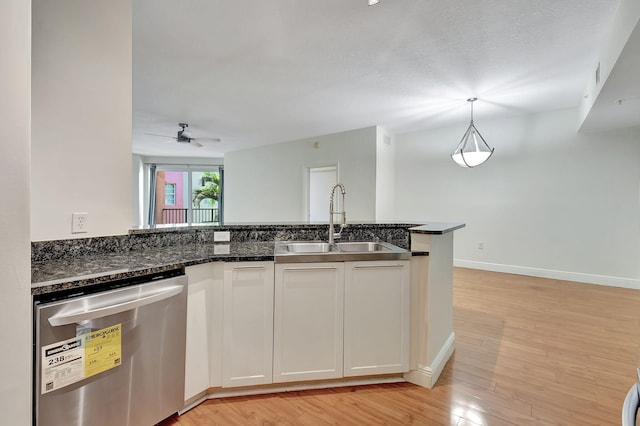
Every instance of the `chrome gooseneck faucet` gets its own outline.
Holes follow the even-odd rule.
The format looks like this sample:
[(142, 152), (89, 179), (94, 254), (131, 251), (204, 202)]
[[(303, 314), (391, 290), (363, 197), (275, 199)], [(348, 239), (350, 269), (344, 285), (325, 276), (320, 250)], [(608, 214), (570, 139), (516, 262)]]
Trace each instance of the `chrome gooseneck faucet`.
[[(341, 233), (346, 225), (346, 213), (344, 209), (344, 201), (346, 193), (345, 186), (341, 183), (337, 183), (332, 189), (330, 194), (329, 217), (329, 244), (333, 244), (335, 238), (341, 238)], [(339, 187), (342, 195), (342, 211), (338, 212), (334, 211), (334, 204), (335, 190)], [(337, 233), (334, 232), (334, 221), (333, 219), (335, 214), (340, 214), (341, 218), (340, 231)]]

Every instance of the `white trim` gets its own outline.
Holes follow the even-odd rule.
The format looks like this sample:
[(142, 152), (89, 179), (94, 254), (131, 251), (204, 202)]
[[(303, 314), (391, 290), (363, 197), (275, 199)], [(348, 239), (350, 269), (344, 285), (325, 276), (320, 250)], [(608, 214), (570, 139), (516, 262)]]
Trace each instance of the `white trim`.
[(370, 378), (362, 378), (349, 380), (331, 381), (325, 381), (314, 383), (293, 383), (288, 385), (250, 388), (237, 389), (231, 388), (218, 388), (198, 399), (197, 399), (177, 412), (181, 415), (208, 399), (212, 399), (241, 396), (259, 395), (286, 392), (308, 390), (322, 389), (365, 385), (389, 383), (401, 383), (407, 381), (401, 376), (396, 377)]
[(199, 398), (198, 398), (184, 407), (183, 409), (178, 410), (178, 414), (181, 415), (201, 404), (203, 402), (210, 398), (206, 395), (206, 394)]
[(538, 268), (473, 261), (454, 259), (454, 266), (475, 269), (523, 275), (554, 279), (579, 282), (585, 283), (634, 289), (640, 289), (640, 279), (599, 275), (574, 272), (553, 270)]
[(404, 378), (409, 382), (429, 389), (433, 388), (447, 362), (453, 353), (455, 348), (455, 333), (452, 332), (441, 348), (431, 364), (428, 366), (423, 366), (419, 365), (417, 369), (404, 374)]

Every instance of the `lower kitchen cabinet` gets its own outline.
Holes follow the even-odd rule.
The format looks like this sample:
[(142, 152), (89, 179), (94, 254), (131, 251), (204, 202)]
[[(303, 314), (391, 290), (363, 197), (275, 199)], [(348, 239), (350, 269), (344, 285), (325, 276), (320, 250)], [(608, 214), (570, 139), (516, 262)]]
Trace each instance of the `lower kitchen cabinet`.
[(274, 262), (237, 262), (239, 263), (225, 263), (224, 282), (222, 382), (223, 387), (245, 386), (272, 383), (273, 337), (274, 281)]
[(338, 378), (343, 376), (343, 333), (344, 263), (309, 263), (275, 264), (274, 340), (273, 383)]
[(185, 359), (185, 402), (206, 391), (210, 387), (221, 386), (222, 344), (222, 320), (223, 264), (218, 262), (190, 266), (185, 269), (188, 281), (187, 317)]
[(410, 287), (409, 261), (372, 261), (368, 262), (345, 262), (344, 341), (344, 377), (405, 372), (409, 370), (409, 337), (410, 301), (409, 297)]
[(185, 401), (189, 402), (210, 388), (248, 386), (406, 372), (409, 366), (409, 261), (368, 261), (277, 264), (270, 262), (217, 262), (187, 267), (188, 291), (185, 384)]

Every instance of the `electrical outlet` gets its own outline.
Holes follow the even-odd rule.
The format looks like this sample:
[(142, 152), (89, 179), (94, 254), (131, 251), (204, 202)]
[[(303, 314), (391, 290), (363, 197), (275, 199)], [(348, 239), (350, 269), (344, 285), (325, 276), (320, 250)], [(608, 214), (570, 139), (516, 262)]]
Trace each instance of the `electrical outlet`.
[(217, 231), (219, 232), (214, 232), (214, 242), (229, 242), (230, 240), (230, 232), (228, 231)]
[(76, 213), (72, 213), (72, 233), (88, 233), (88, 212), (78, 212)]
[(230, 254), (230, 245), (228, 244), (215, 244), (214, 247), (214, 254)]

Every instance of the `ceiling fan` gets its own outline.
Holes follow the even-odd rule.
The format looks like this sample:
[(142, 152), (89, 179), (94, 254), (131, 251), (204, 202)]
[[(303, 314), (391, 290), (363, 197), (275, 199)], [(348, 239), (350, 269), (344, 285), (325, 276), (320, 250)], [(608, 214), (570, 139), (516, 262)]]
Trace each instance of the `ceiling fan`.
[(218, 142), (222, 141), (218, 138), (195, 138), (191, 137), (190, 131), (186, 130), (189, 124), (185, 123), (178, 123), (178, 126), (182, 129), (177, 132), (177, 137), (147, 133), (144, 133), (147, 135), (163, 137), (172, 139), (179, 143), (184, 143), (193, 145), (197, 147), (204, 147), (199, 141), (208, 142)]

